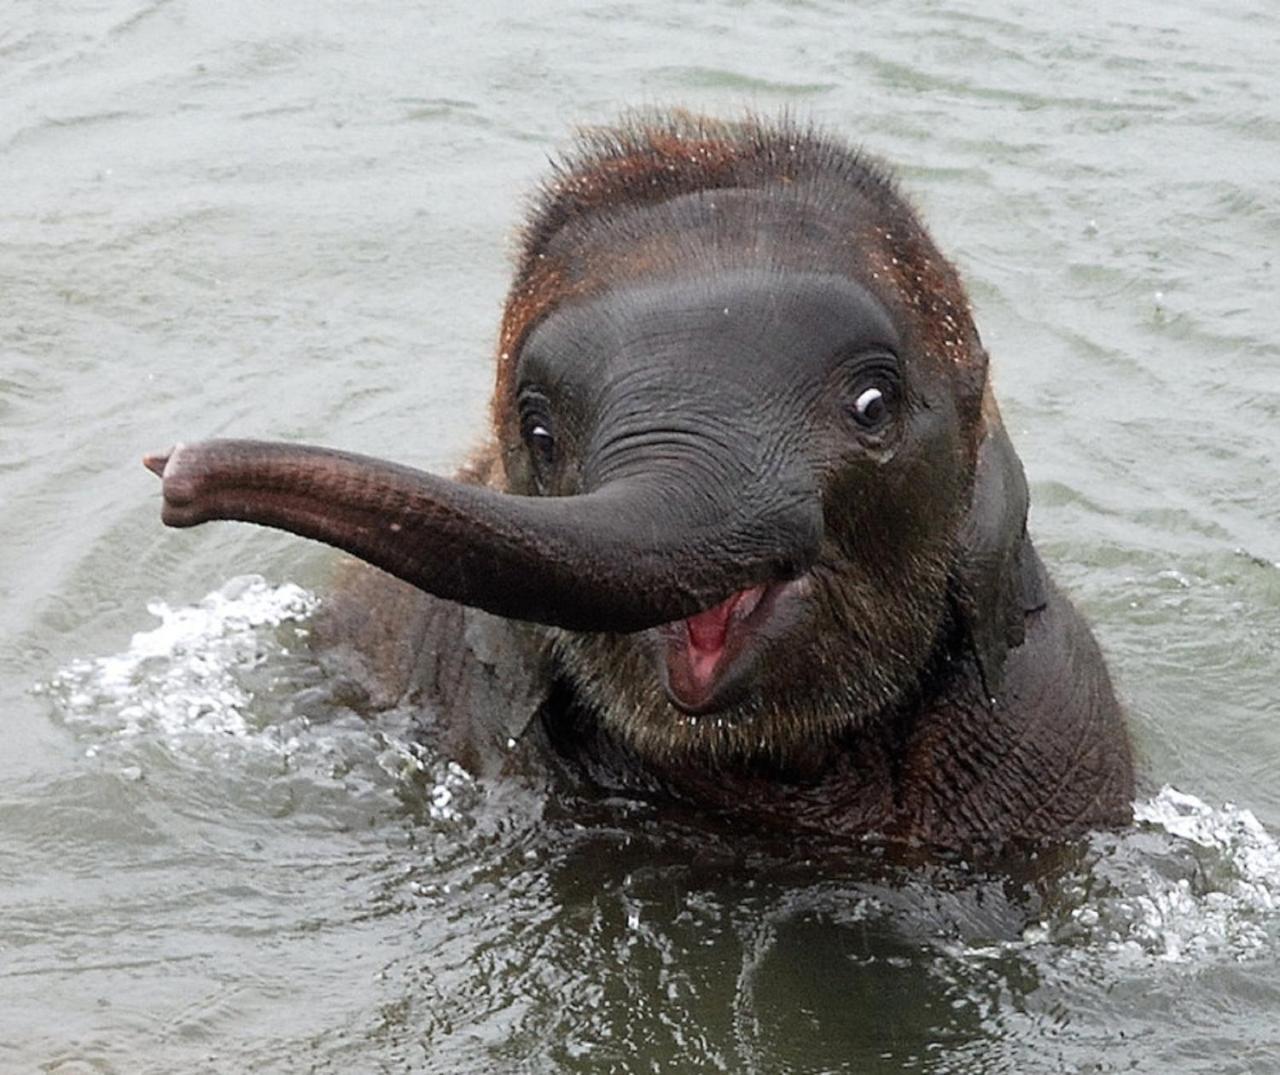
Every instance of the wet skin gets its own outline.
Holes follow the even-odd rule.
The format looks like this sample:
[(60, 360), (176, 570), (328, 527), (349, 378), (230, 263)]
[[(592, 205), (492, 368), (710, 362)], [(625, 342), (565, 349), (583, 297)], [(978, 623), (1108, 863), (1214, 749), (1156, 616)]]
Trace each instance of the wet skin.
[[(186, 446), (147, 460), (164, 481), (166, 523), (182, 526), (222, 517), (276, 526), (339, 546), (382, 571), (350, 575), (320, 624), (321, 641), (384, 702), (412, 697), (444, 716), (444, 741), (488, 771), (506, 738), (601, 786), (673, 798), (750, 823), (950, 848), (1056, 838), (1127, 820), (1133, 782), (1128, 742), (1102, 659), (1084, 623), (1048, 579), (1026, 532), (1026, 482), (987, 385), (986, 359), (958, 279), (878, 166), (803, 131), (673, 120), (586, 145), (547, 192), (531, 224), (502, 327), (492, 442), (455, 481), (325, 449), (231, 440)], [(499, 670), (511, 712), (495, 715), (493, 690), (478, 684)]]
[[(846, 278), (826, 274), (738, 272), (702, 279), (665, 281), (626, 289), (558, 310), (532, 334), (519, 364), (517, 383), (522, 428), (534, 462), (534, 484), (542, 495), (569, 496), (616, 482), (641, 481), (658, 466), (679, 466), (710, 488), (733, 489), (736, 505), (760, 519), (794, 510), (792, 501), (819, 501), (826, 516), (841, 502), (850, 532), (885, 526), (902, 535), (938, 533), (948, 520), (915, 517), (949, 501), (946, 470), (912, 463), (957, 455), (953, 410), (943, 386), (907, 380), (897, 355), (900, 337), (885, 309), (865, 289)], [(690, 716), (726, 712), (747, 693), (769, 693), (760, 667), (790, 649), (806, 649), (822, 629), (814, 607), (822, 573), (837, 569), (820, 545), (796, 578), (762, 582), (736, 591), (707, 611), (648, 629), (637, 642), (647, 650), (671, 705)], [(840, 499), (837, 484), (857, 481), (864, 470), (858, 493)], [(877, 588), (876, 580), (863, 571), (862, 587)]]

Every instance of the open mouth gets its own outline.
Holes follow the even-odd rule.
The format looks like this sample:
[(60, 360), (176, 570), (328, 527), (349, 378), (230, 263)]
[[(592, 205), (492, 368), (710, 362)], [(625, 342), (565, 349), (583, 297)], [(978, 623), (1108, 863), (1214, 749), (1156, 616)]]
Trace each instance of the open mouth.
[(724, 708), (739, 697), (750, 681), (750, 674), (770, 636), (777, 633), (785, 600), (799, 588), (797, 579), (790, 582), (754, 586), (734, 594), (719, 604), (696, 615), (654, 628), (658, 643), (657, 661), (662, 684), (672, 704), (685, 713), (698, 716)]

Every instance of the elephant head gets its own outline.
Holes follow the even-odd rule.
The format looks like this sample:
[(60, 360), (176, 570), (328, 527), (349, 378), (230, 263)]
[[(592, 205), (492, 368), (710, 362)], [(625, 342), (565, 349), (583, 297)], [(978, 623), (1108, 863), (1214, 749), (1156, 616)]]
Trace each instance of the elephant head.
[(1012, 581), (1024, 537), (1026, 486), (987, 389), (987, 364), (960, 282), (880, 165), (821, 136), (786, 124), (722, 123), (677, 116), (587, 134), (546, 185), (530, 221), (502, 325), (493, 416), (495, 449), (484, 483), (446, 479), (324, 448), (220, 440), (180, 447), (146, 461), (164, 479), (164, 520), (175, 527), (231, 518), (275, 526), (338, 546), (441, 598), (547, 626), (562, 670), (613, 730), (642, 755), (662, 759), (780, 758), (821, 748), (919, 691), (958, 635), (994, 678), (1022, 622)]

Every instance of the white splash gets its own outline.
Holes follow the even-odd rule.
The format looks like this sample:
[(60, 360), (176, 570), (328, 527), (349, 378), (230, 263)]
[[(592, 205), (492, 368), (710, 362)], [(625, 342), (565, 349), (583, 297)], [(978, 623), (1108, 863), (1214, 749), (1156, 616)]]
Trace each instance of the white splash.
[(317, 723), (292, 707), (297, 694), (264, 699), (254, 691), (288, 685), (290, 641), (306, 634), (305, 621), (319, 605), (315, 595), (294, 584), (270, 585), (260, 576), (249, 575), (232, 579), (194, 605), (174, 608), (159, 600), (148, 604), (148, 611), (161, 621), (157, 627), (135, 634), (123, 652), (104, 657), (77, 659), (36, 690), (51, 697), (63, 721), (88, 739), (87, 756), (111, 756), (126, 779), (142, 779), (138, 756), (125, 745), (158, 741), (183, 757), (204, 756), (211, 749), (221, 753), (228, 747), (286, 757), (295, 771), (305, 771), (319, 783), (338, 781), (346, 788), (411, 794), (432, 821), (453, 826), (466, 821), (480, 794), (476, 781), (460, 766), (437, 756), (417, 735), (416, 713), (391, 709), (370, 719), (335, 706)]
[[(1019, 940), (986, 946), (959, 945), (969, 957), (1034, 951), (1056, 963), (1095, 962), (1114, 968), (1134, 961), (1184, 963), (1250, 959), (1280, 946), (1280, 845), (1249, 810), (1230, 804), (1217, 808), (1166, 785), (1151, 799), (1136, 803), (1133, 829), (1095, 837), (1081, 873), (1064, 879), (1064, 899), (1050, 915), (1028, 927)], [(170, 741), (237, 742), (292, 755), (307, 722), (304, 717), (268, 727), (253, 709), (252, 670), (289, 652), (274, 628), (307, 620), (319, 603), (314, 595), (294, 584), (270, 585), (258, 575), (234, 578), (195, 605), (177, 608), (156, 600), (147, 607), (161, 624), (134, 635), (125, 651), (112, 656), (76, 660), (39, 688), (54, 699), (66, 724), (96, 733), (86, 751), (94, 755), (104, 741), (148, 735)], [(358, 720), (359, 735), (376, 737), (375, 764), (400, 787), (412, 785), (425, 792), (427, 815), (436, 822), (456, 823), (468, 817), (481, 792), (471, 776), (418, 741), (408, 717), (397, 724), (392, 713), (375, 729)], [(317, 756), (323, 756), (327, 739), (303, 736)], [(123, 774), (136, 769), (131, 759)]]
[(383, 748), (377, 757), (378, 766), (398, 783), (405, 785), (416, 784), (424, 789), (427, 814), (434, 822), (461, 822), (476, 803), (480, 790), (475, 778), (456, 762), (440, 758), (426, 745), (410, 734), (390, 735), (380, 732)]
[(458, 808), (465, 803), (464, 795), (473, 795), (475, 790), (475, 782), (469, 773), (455, 762), (450, 761), (443, 764), (442, 768), (436, 773), (428, 804), (429, 815), (433, 820), (457, 822), (462, 820), (464, 815)]
[(1272, 942), (1280, 926), (1275, 914), (1280, 907), (1280, 847), (1251, 811), (1227, 803), (1217, 810), (1194, 796), (1165, 785), (1153, 799), (1135, 805), (1135, 820), (1164, 831), (1176, 840), (1194, 846), (1198, 869), (1194, 877), (1170, 880), (1148, 869), (1149, 892), (1137, 898), (1139, 932), (1145, 934), (1146, 946), (1165, 960), (1180, 961), (1220, 952), (1244, 960)]
[[(1154, 962), (1191, 964), (1252, 959), (1276, 948), (1280, 938), (1280, 847), (1251, 811), (1228, 803), (1217, 809), (1194, 796), (1165, 785), (1153, 798), (1134, 804), (1135, 827), (1127, 832), (1097, 837), (1084, 874), (1074, 880), (1081, 897), (1053, 915), (1026, 928), (1021, 940), (996, 947), (1005, 950), (1038, 951), (1055, 963), (1077, 964), (1082, 961), (1113, 970), (1129, 964)], [(998, 955), (995, 947), (971, 954)]]
[(41, 688), (55, 698), (67, 723), (125, 736), (157, 733), (171, 739), (189, 734), (246, 737), (253, 731), (245, 717), (253, 696), (237, 675), (283, 650), (282, 645), (269, 639), (261, 629), (307, 618), (318, 604), (313, 594), (291, 583), (271, 587), (261, 576), (251, 575), (234, 578), (195, 605), (175, 609), (159, 600), (150, 603), (147, 610), (162, 621), (158, 627), (135, 634), (122, 654), (75, 661)]

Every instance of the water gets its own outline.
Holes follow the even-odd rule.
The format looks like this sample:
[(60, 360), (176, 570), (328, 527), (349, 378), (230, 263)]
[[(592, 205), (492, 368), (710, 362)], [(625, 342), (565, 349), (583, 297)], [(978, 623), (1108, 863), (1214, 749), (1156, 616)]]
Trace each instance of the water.
[[(1268, 1), (1125, 0), (1082, 10), (1015, 4), (772, 2), (624, 5), (195, 4), (178, 0), (15, 0), (0, 28), (0, 714), (0, 1069), (20, 1071), (1280, 1071), (1280, 704), (1275, 687), (1280, 636), (1280, 366), (1277, 51), (1280, 15)], [(412, 738), (410, 713), (363, 718), (336, 700), (305, 646), (309, 611), (324, 592), (330, 555), (287, 537), (227, 525), (176, 534), (158, 526), (158, 489), (137, 459), (175, 439), (230, 434), (315, 440), (448, 471), (481, 430), (510, 240), (525, 195), (574, 122), (608, 120), (624, 106), (674, 102), (717, 111), (794, 109), (894, 159), (940, 242), (966, 273), (1011, 431), (1029, 472), (1039, 548), (1094, 622), (1129, 708), (1145, 776), (1136, 827), (1009, 870), (891, 865), (826, 846), (752, 846), (679, 815), (619, 801), (547, 803), (518, 786), (480, 784)]]

